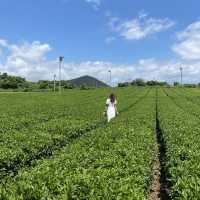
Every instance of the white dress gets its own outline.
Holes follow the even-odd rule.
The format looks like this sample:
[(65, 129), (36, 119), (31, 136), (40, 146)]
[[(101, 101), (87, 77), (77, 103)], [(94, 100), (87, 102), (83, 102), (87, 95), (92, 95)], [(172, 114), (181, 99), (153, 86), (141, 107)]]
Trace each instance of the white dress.
[(107, 99), (106, 104), (108, 106), (107, 111), (107, 118), (109, 123), (111, 119), (115, 118), (116, 114), (115, 106), (117, 103), (116, 99), (114, 103), (112, 103), (110, 99)]

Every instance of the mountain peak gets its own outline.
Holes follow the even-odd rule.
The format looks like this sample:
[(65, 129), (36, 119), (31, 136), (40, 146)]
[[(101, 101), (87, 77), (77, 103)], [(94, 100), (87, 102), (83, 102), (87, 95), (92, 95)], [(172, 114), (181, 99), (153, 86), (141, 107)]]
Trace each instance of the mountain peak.
[(69, 82), (79, 87), (83, 85), (87, 86), (88, 87), (107, 87), (109, 86), (105, 83), (101, 81), (94, 77), (87, 75), (86, 75), (70, 80), (69, 81)]

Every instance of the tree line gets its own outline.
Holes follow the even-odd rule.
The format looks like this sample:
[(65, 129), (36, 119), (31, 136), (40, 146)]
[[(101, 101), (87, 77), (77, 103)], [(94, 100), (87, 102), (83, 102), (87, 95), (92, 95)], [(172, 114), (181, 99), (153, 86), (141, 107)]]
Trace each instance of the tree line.
[(170, 86), (179, 87), (181, 86), (193, 88), (198, 87), (200, 87), (200, 83), (198, 84), (191, 84), (187, 83), (182, 85), (178, 82), (174, 82), (174, 83), (170, 85), (169, 83), (162, 81), (156, 81), (154, 80), (146, 81), (140, 78), (138, 78), (130, 82), (126, 82), (118, 83), (118, 87), (122, 87), (135, 86), (164, 86), (168, 87)]
[[(36, 90), (43, 91), (53, 91), (54, 89), (54, 81), (44, 80), (40, 80), (36, 82), (27, 81), (26, 79), (19, 76), (13, 76), (9, 75), (6, 73), (0, 73), (0, 89), (2, 90), (31, 91), (38, 91)], [(138, 86), (171, 86), (166, 82), (152, 80), (148, 81), (143, 81), (145, 80), (139, 78), (129, 82), (118, 83), (118, 87)], [(61, 84), (63, 89), (71, 89), (78, 88), (82, 90), (85, 90), (94, 88), (95, 87), (90, 87), (83, 83), (82, 85), (78, 86), (68, 81), (62, 79)], [(198, 84), (185, 84), (182, 86), (187, 87), (200, 87), (200, 83)], [(175, 82), (172, 84), (176, 87), (177, 87), (181, 86), (179, 82)], [(58, 90), (58, 86), (59, 82), (57, 81), (55, 82), (56, 86), (56, 90)]]
[[(45, 91), (53, 91), (54, 89), (54, 81), (44, 80), (40, 80), (36, 82), (27, 81), (26, 79), (19, 76), (13, 76), (9, 75), (6, 73), (0, 73), (0, 89), (3, 90), (12, 90), (19, 91), (17, 90), (24, 91), (38, 91), (36, 90)], [(61, 83), (63, 89), (73, 89), (78, 87), (68, 81), (64, 80), (62, 80)], [(78, 88), (85, 90), (90, 89), (87, 85), (83, 84)], [(56, 89), (57, 91), (58, 89), (59, 82), (55, 81)]]

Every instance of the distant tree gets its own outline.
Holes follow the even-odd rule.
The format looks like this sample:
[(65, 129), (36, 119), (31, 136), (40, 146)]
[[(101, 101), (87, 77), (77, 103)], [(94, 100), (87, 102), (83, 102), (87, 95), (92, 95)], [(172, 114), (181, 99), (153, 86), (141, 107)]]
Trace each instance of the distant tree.
[(159, 82), (159, 85), (162, 86), (168, 86), (170, 85), (166, 82)]
[(148, 81), (145, 83), (149, 86), (168, 86), (168, 83), (167, 82), (163, 82), (151, 80), (152, 81)]
[(26, 82), (26, 80), (24, 78), (16, 76), (11, 76), (6, 73), (2, 73), (4, 74), (0, 74), (0, 88), (7, 89), (15, 89), (23, 87), (23, 86)]
[(153, 86), (158, 85), (158, 82), (156, 81), (150, 80), (152, 81), (148, 81), (145, 83), (149, 86)]
[(40, 80), (39, 82), (38, 80), (39, 89), (48, 89), (49, 87), (49, 81), (45, 80)]
[(80, 90), (89, 90), (90, 89), (86, 84), (82, 84), (80, 87)]
[(123, 82), (125, 83), (118, 83), (118, 87), (128, 87), (129, 85), (129, 83), (127, 82)]
[(7, 79), (8, 75), (7, 73), (3, 73), (1, 76), (0, 74), (1, 78), (2, 79)]
[(71, 83), (67, 82), (65, 84), (64, 82), (63, 88), (66, 89), (74, 89), (75, 87), (76, 86)]
[(9, 89), (10, 88), (10, 84), (9, 81), (6, 80), (6, 81), (1, 82), (1, 88), (5, 89)]
[(184, 87), (190, 88), (194, 88), (198, 86), (195, 84), (184, 84)]
[(134, 79), (130, 84), (133, 86), (137, 85), (136, 84), (136, 81)]
[(135, 79), (135, 84), (138, 86), (145, 86), (146, 84), (144, 80), (139, 78)]
[(175, 87), (180, 86), (179, 82), (174, 82), (173, 84)]

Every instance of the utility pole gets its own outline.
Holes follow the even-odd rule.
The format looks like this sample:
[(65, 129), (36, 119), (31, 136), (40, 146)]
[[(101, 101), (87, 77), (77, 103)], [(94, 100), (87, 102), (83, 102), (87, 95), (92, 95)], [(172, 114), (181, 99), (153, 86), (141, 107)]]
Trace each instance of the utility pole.
[(54, 93), (56, 90), (56, 74), (54, 74)]
[(98, 88), (98, 83), (96, 79), (96, 88)]
[(181, 75), (180, 73), (181, 77), (181, 86), (183, 86), (183, 69), (184, 68), (180, 67), (180, 71)]
[(110, 85), (112, 88), (112, 79), (111, 70), (107, 71), (110, 73)]
[(59, 91), (61, 94), (61, 72), (62, 62), (64, 59), (63, 55), (62, 57), (61, 55), (59, 58)]

